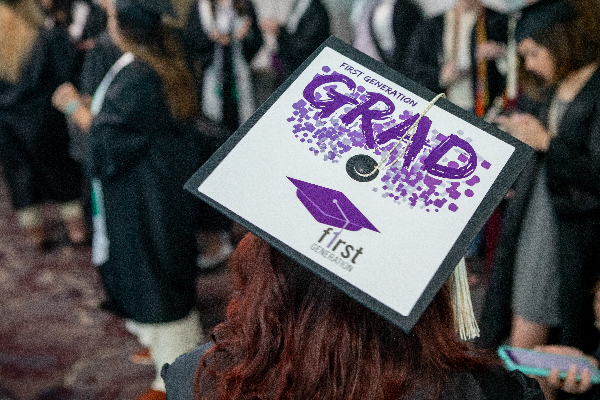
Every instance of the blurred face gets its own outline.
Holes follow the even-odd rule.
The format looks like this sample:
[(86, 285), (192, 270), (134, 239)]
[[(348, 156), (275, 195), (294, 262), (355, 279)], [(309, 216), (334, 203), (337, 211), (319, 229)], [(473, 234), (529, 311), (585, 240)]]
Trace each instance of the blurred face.
[(52, 0), (41, 0), (40, 3), (43, 9), (47, 11), (51, 9), (53, 4)]
[(555, 65), (553, 57), (547, 48), (539, 45), (530, 38), (526, 38), (519, 43), (518, 48), (520, 55), (524, 58), (525, 68), (539, 76), (548, 82), (552, 81), (555, 71)]

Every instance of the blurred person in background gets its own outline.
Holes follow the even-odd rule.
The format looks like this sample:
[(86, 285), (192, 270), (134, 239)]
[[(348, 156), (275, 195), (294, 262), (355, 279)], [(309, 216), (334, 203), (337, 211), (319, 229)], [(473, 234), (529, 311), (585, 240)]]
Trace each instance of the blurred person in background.
[(329, 37), (331, 31), (329, 14), (321, 0), (297, 0), (293, 6), (285, 22), (268, 19), (261, 21), (261, 27), (263, 31), (277, 37), (277, 53), (280, 63), (277, 80), (280, 84), (296, 70), (320, 45), (323, 41)]
[(195, 45), (205, 49), (205, 54), (201, 55), (203, 72), (201, 97), (203, 114), (211, 119), (224, 125), (233, 132), (252, 115), (256, 108), (252, 78), (249, 64), (262, 45), (263, 41), (256, 14), (250, 0), (199, 0), (191, 7), (187, 27), (188, 35)]
[[(0, 158), (8, 185), (13, 207), (17, 210), (18, 221), (36, 247), (41, 250), (48, 250), (53, 244), (49, 237), (42, 209), (43, 204), (56, 201), (70, 241), (74, 246), (85, 243), (87, 235), (80, 198), (82, 177), (80, 167), (69, 155), (69, 139), (66, 121), (63, 115), (51, 107), (51, 95), (61, 83), (71, 80), (75, 74), (77, 51), (75, 44), (70, 40), (68, 29), (72, 21), (72, 2), (68, 0), (42, 0), (40, 4), (47, 17), (45, 26), (36, 32), (17, 17), (11, 19), (11, 24), (0, 24), (0, 29), (10, 29), (2, 37), (3, 69), (8, 69), (10, 73), (2, 77), (0, 88)], [(6, 13), (10, 6), (3, 2), (2, 5)]]
[(158, 373), (161, 366), (199, 344), (202, 338), (200, 323), (195, 306), (195, 287), (197, 247), (196, 238), (200, 207), (191, 195), (183, 190), (183, 185), (198, 165), (192, 163), (200, 149), (190, 145), (186, 138), (197, 132), (196, 123), (198, 112), (194, 80), (187, 63), (180, 37), (162, 22), (162, 16), (173, 14), (172, 6), (168, 0), (117, 0), (108, 4), (109, 33), (123, 54), (104, 77), (94, 95), (90, 110), (81, 103), (80, 96), (72, 85), (55, 95), (55, 105), (65, 113), (71, 107), (71, 117), (85, 131), (89, 131), (90, 166), (95, 215), (92, 260), (98, 267), (107, 296), (104, 308), (126, 320), (126, 326), (148, 350), (158, 372), (150, 390), (140, 398), (144, 400), (165, 399), (164, 384)]
[(410, 77), (436, 93), (445, 92), (448, 99), (464, 109), (471, 111), (477, 116), (482, 117), (495, 98), (503, 93), (505, 86), (505, 79), (501, 71), (501, 61), (504, 56), (507, 39), (507, 16), (483, 7), (481, 0), (457, 0), (454, 7), (441, 15), (425, 20), (416, 27), (406, 51), (405, 70)]
[(558, 344), (576, 347), (588, 353), (592, 352), (598, 344), (598, 333), (594, 326), (594, 316), (592, 308), (592, 285), (597, 281), (600, 231), (600, 187), (597, 182), (600, 171), (600, 72), (597, 67), (600, 60), (600, 7), (598, 2), (582, 0), (541, 0), (524, 10), (515, 32), (521, 59), (521, 78), (524, 94), (542, 105), (538, 113), (518, 112), (496, 119), (502, 129), (536, 149), (537, 155), (521, 175), (507, 204), (502, 234), (482, 316), (482, 343), (487, 347), (498, 346), (510, 332), (510, 344), (522, 347), (532, 347), (549, 342), (551, 328), (558, 328)]

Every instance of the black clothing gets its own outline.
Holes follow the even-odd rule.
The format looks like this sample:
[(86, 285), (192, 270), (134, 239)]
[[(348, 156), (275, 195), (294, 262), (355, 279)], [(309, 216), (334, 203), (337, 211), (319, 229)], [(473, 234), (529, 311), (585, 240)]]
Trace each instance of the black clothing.
[[(441, 394), (438, 400), (461, 400), (465, 399), (474, 400), (543, 400), (544, 397), (535, 379), (528, 378), (518, 371), (508, 372), (499, 368), (488, 372), (458, 373), (451, 376)], [(207, 343), (186, 354), (182, 355), (172, 365), (164, 364), (161, 374), (166, 384), (167, 400), (191, 400), (194, 379), (197, 367), (204, 354), (212, 347), (213, 343)], [(432, 397), (424, 394), (425, 390), (413, 396), (413, 400), (425, 400)]]
[(159, 323), (173, 321), (186, 317), (195, 305), (196, 250), (195, 234), (198, 223), (198, 202), (182, 188), (190, 173), (200, 165), (191, 165), (187, 157), (192, 150), (187, 148), (184, 141), (186, 129), (193, 129), (190, 124), (175, 121), (171, 116), (162, 89), (161, 79), (151, 67), (142, 61), (134, 60), (117, 74), (108, 89), (100, 112), (93, 120), (90, 130), (90, 146), (93, 177), (100, 179), (103, 191), (107, 233), (109, 244), (109, 259), (98, 268), (109, 300), (104, 307), (120, 316), (144, 323)]
[(281, 28), (278, 38), (278, 53), (282, 63), (282, 75), (280, 78), (281, 82), (292, 74), (321, 44), (325, 40), (330, 36), (330, 19), (326, 8), (320, 0), (312, 0), (306, 11), (299, 20), (296, 31), (292, 33), (288, 31), (286, 27)]
[[(526, 168), (514, 186), (515, 195), (507, 202), (507, 207), (493, 271), (485, 302), (481, 325), (482, 329), (481, 347), (497, 347), (509, 333), (511, 321), (511, 297), (516, 239), (519, 235), (523, 213), (527, 206), (533, 181), (537, 170), (542, 163), (546, 166), (548, 187), (552, 203), (558, 219), (560, 288), (559, 301), (561, 323), (559, 343), (579, 348), (587, 353), (592, 353), (600, 339), (594, 324), (592, 288), (598, 279), (599, 273), (597, 262), (600, 252), (600, 185), (597, 178), (600, 173), (600, 100), (596, 98), (600, 87), (600, 70), (597, 70), (568, 107), (557, 129), (557, 136), (551, 140), (548, 152), (537, 156)], [(541, 116), (542, 121), (547, 121), (547, 110)]]
[[(237, 129), (242, 122), (240, 118), (238, 99), (242, 97), (239, 86), (236, 82), (236, 75), (234, 63), (234, 52), (232, 46), (222, 46), (217, 44), (210, 39), (205, 28), (206, 20), (202, 22), (197, 1), (190, 9), (185, 33), (186, 39), (191, 47), (188, 51), (193, 62), (196, 79), (203, 78), (202, 72), (207, 70), (215, 61), (214, 55), (216, 46), (221, 46), (223, 50), (223, 61), (221, 75), (222, 85), (221, 89), (222, 103), (222, 123), (233, 132)], [(251, 21), (250, 31), (242, 41), (242, 53), (243, 61), (248, 65), (264, 43), (259, 26), (257, 17), (252, 3), (248, 0), (248, 16)]]
[(97, 36), (94, 40), (94, 47), (86, 53), (85, 59), (82, 68), (80, 84), (80, 93), (90, 96), (92, 96), (106, 74), (121, 55), (121, 51), (118, 47), (112, 40), (108, 32), (104, 31)]
[[(409, 77), (436, 93), (444, 92), (444, 88), (440, 86), (439, 79), (444, 57), (443, 39), (445, 15), (441, 15), (424, 21), (417, 26), (406, 50), (405, 71)], [(506, 15), (501, 14), (489, 9), (485, 9), (485, 23), (487, 40), (503, 43), (507, 43), (507, 30), (508, 20)], [(488, 61), (487, 65), (488, 77), (488, 88), (490, 102), (503, 93), (505, 86), (505, 79), (498, 70), (494, 61)], [(477, 60), (475, 56), (476, 44), (476, 24), (471, 35), (471, 65), (473, 89), (476, 94), (476, 82)]]
[(390, 57), (382, 50), (377, 40), (377, 35), (374, 34), (371, 23), (371, 36), (379, 54), (384, 63), (395, 70), (408, 76), (405, 60), (409, 43), (415, 29), (423, 18), (420, 7), (410, 0), (397, 0), (394, 5), (393, 12), (392, 28), (395, 41), (394, 53)]
[(77, 52), (75, 47), (70, 41), (66, 31), (58, 27), (48, 29), (41, 29), (32, 49), (30, 57), (25, 65), (19, 81), (14, 85), (3, 83), (0, 87), (0, 159), (3, 163), (4, 173), (10, 190), (13, 207), (19, 209), (46, 201), (69, 202), (79, 198), (81, 194), (81, 174), (79, 166), (68, 154), (69, 140), (65, 117), (51, 106), (51, 96), (59, 85), (72, 79)]

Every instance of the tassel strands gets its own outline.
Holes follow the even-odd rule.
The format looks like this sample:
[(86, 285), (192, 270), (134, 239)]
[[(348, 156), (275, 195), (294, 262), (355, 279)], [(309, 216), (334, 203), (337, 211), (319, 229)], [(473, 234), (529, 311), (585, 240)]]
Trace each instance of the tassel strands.
[(476, 321), (473, 309), (469, 287), (467, 277), (466, 267), (464, 258), (462, 258), (450, 278), (450, 286), (455, 327), (456, 332), (459, 333), (462, 340), (470, 340), (479, 336), (479, 328)]

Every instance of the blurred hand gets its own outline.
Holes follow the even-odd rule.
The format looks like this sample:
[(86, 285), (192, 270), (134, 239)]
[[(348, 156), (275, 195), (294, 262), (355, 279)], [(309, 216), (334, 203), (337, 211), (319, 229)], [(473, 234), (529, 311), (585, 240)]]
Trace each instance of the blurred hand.
[(461, 73), (456, 62), (452, 61), (444, 64), (441, 69), (440, 74), (440, 83), (443, 88), (447, 87), (451, 85), (458, 80), (461, 75)]
[(214, 30), (210, 32), (209, 37), (212, 41), (224, 46), (228, 46), (230, 43), (230, 38), (228, 34), (225, 34), (220, 32), (216, 30)]
[(279, 23), (276, 21), (272, 19), (265, 19), (260, 22), (260, 27), (262, 31), (269, 34), (278, 35), (280, 28)]
[(234, 35), (235, 39), (240, 40), (244, 39), (249, 33), (252, 25), (252, 21), (250, 17), (246, 17), (245, 16), (243, 25), (239, 28), (236, 31)]
[(88, 51), (94, 48), (95, 46), (95, 41), (92, 37), (91, 39), (87, 39), (79, 42), (78, 44), (77, 42), (77, 48), (80, 50), (84, 51)]
[(477, 46), (476, 52), (476, 56), (477, 60), (493, 60), (501, 58), (506, 54), (506, 45), (503, 43), (492, 41), (489, 41)]
[[(586, 368), (579, 372), (576, 365), (571, 365), (565, 378), (561, 380), (558, 369), (552, 369), (548, 378), (537, 377), (541, 387), (555, 391), (560, 390), (573, 394), (580, 394), (589, 391), (592, 386), (590, 381), (591, 375), (590, 371)], [(594, 358), (588, 356), (578, 349), (573, 347), (554, 345), (550, 346), (537, 346), (533, 350), (554, 354), (569, 356), (578, 356), (588, 358), (594, 365), (598, 366), (598, 361)], [(581, 375), (581, 380), (577, 379), (578, 371)]]
[(71, 102), (76, 101), (80, 101), (80, 97), (78, 91), (72, 83), (68, 82), (59, 86), (53, 94), (52, 99), (52, 104), (55, 108), (64, 113), (67, 107)]
[(540, 121), (536, 118), (529, 114), (515, 113), (509, 116), (498, 116), (494, 121), (500, 128), (516, 138), (527, 144), (536, 150), (544, 152), (548, 150), (550, 142), (550, 136)]

